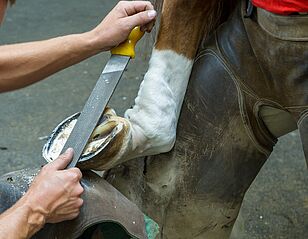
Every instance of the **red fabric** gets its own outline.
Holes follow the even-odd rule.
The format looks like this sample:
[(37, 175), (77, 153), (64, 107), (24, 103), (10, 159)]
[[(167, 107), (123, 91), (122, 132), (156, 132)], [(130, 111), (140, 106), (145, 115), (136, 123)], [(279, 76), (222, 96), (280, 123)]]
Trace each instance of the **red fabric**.
[(286, 15), (298, 12), (308, 12), (308, 0), (252, 0), (252, 2), (254, 6), (262, 8), (266, 10), (277, 14)]

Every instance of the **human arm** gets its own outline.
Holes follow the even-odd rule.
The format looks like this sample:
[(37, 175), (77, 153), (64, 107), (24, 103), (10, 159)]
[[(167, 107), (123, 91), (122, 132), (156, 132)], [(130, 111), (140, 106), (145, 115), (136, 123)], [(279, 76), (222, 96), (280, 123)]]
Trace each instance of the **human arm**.
[(45, 223), (54, 223), (66, 220), (70, 220), (78, 216), (81, 205), (84, 203), (80, 197), (83, 191), (79, 181), (81, 179), (82, 175), (79, 169), (73, 168), (67, 170), (63, 170), (71, 160), (74, 153), (70, 150), (53, 162), (43, 167), (37, 177), (35, 178), (26, 194), (14, 205), (9, 209), (0, 215), (0, 238), (21, 239), (29, 238), (44, 226)]
[(74, 34), (55, 38), (48, 40), (0, 46), (0, 92), (8, 91), (24, 87), (41, 80), (52, 74), (79, 62), (103, 51), (108, 50), (122, 42), (127, 38), (130, 32), (135, 26), (139, 25), (145, 30), (150, 31), (152, 27), (155, 16), (155, 12), (151, 11), (153, 7), (150, 2), (142, 1), (125, 2), (121, 1), (115, 7), (105, 18), (99, 25), (90, 31), (79, 34)]

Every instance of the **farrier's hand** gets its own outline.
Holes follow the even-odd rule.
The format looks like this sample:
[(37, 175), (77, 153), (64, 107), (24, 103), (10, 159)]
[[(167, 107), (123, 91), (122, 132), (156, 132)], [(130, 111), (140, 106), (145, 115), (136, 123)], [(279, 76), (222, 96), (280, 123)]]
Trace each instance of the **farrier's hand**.
[(82, 176), (81, 171), (77, 168), (73, 168), (64, 170), (72, 159), (73, 155), (73, 150), (69, 149), (65, 154), (61, 155), (53, 162), (44, 166), (38, 175), (34, 180), (25, 196), (28, 202), (33, 208), (34, 212), (36, 210), (45, 216), (45, 222), (50, 223), (55, 223), (76, 218), (79, 214), (80, 208), (84, 202), (80, 197), (84, 190), (80, 184), (80, 180)]
[(150, 2), (146, 1), (120, 1), (98, 26), (89, 33), (97, 47), (101, 50), (109, 50), (127, 39), (128, 35), (135, 26), (140, 26), (142, 31), (150, 32), (154, 24), (156, 13), (153, 6)]

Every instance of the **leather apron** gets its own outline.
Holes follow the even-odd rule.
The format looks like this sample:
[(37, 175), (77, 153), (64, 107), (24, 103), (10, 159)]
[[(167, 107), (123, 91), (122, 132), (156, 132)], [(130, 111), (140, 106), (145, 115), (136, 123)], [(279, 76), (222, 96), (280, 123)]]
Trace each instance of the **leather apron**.
[[(144, 239), (154, 238), (147, 235), (157, 233), (158, 228), (156, 228), (155, 224), (140, 211), (136, 205), (131, 202), (102, 178), (96, 174), (90, 171), (85, 171), (81, 183), (85, 190), (82, 196), (84, 203), (79, 215), (76, 219), (55, 224), (46, 224), (46, 226), (31, 238), (36, 239), (73, 239), (77, 238), (92, 239), (92, 234), (98, 224), (101, 228), (99, 234), (103, 234), (103, 239), (129, 239), (133, 238)], [(9, 173), (0, 177), (0, 214), (12, 206), (18, 199), (24, 195), (32, 181), (38, 172), (38, 169), (27, 169)]]

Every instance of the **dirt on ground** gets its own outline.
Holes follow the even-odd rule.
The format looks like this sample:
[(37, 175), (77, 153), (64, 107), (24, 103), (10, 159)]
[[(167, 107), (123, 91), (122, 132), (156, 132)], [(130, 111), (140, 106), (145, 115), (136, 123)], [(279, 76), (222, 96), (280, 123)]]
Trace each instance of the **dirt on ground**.
[[(101, 54), (56, 74), (41, 82), (21, 90), (0, 95), (0, 174), (24, 168), (37, 167), (45, 163), (41, 155), (41, 149), (52, 129), (65, 118), (74, 113), (81, 110), (109, 56), (109, 52)], [(236, 223), (233, 239), (260, 239), (267, 238), (280, 239), (294, 238), (303, 239), (308, 238), (308, 180), (307, 171), (298, 133), (295, 131), (280, 139), (273, 153), (247, 193), (242, 207), (239, 219)], [(110, 0), (98, 0), (84, 1), (68, 0), (64, 1), (56, 0), (52, 1), (44, 0), (28, 0), (26, 1), (17, 1), (16, 5), (8, 11), (5, 22), (0, 29), (0, 44), (5, 44), (45, 39), (62, 35), (87, 31), (96, 25), (118, 1)], [(120, 115), (133, 104), (140, 83), (147, 68), (147, 58), (150, 53), (150, 48), (146, 51), (138, 51), (139, 57), (131, 63), (113, 97), (110, 104)]]

